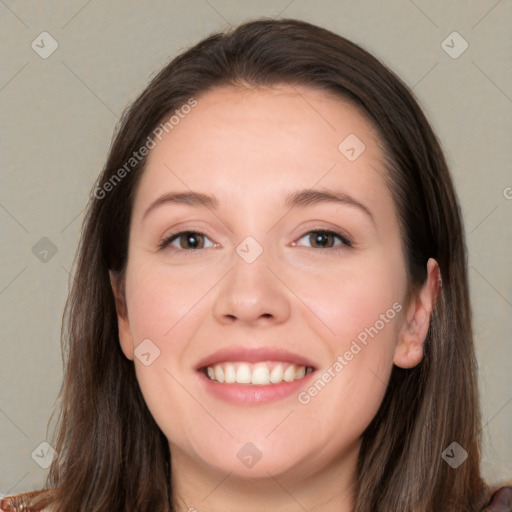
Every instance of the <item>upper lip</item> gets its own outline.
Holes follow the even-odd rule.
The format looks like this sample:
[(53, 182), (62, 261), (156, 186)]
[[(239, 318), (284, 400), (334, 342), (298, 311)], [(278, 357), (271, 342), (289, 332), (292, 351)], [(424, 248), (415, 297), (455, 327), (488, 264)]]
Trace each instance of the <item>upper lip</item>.
[(300, 366), (311, 367), (316, 370), (316, 365), (306, 357), (287, 350), (274, 347), (241, 347), (229, 347), (223, 348), (203, 358), (196, 364), (195, 369), (199, 370), (206, 367), (212, 366), (219, 363), (231, 361), (233, 362), (240, 361), (250, 362), (275, 361), (290, 362)]

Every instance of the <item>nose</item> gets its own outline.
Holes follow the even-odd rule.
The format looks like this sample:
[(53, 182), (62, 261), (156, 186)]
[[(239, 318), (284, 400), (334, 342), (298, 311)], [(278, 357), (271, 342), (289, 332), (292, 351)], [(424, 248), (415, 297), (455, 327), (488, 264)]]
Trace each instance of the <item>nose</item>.
[(293, 296), (283, 279), (279, 277), (279, 269), (277, 263), (264, 251), (254, 262), (248, 262), (236, 252), (233, 256), (231, 269), (218, 285), (213, 310), (213, 314), (219, 323), (228, 324), (237, 321), (250, 325), (269, 324), (273, 325), (285, 322), (289, 318), (291, 311), (291, 300)]

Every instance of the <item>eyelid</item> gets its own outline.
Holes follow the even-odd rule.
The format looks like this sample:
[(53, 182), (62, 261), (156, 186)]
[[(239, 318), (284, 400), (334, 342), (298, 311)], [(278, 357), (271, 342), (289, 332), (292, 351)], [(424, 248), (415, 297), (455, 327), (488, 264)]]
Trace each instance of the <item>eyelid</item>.
[[(219, 244), (215, 242), (205, 233), (197, 229), (192, 228), (190, 229), (181, 229), (170, 233), (164, 237), (158, 244), (158, 249), (163, 250), (169, 247), (173, 241), (179, 238), (182, 234), (190, 233), (202, 236), (209, 239), (215, 245), (213, 246), (218, 246)], [(189, 249), (173, 248), (177, 251), (186, 252), (198, 252), (203, 249)]]
[[(333, 236), (339, 239), (342, 243), (339, 245), (328, 248), (319, 248), (324, 252), (338, 252), (354, 246), (351, 238), (342, 232), (340, 232), (327, 228), (311, 228), (303, 233), (296, 241), (292, 242), (292, 246), (297, 246), (297, 241), (313, 233), (325, 233)], [(175, 231), (165, 236), (158, 244), (158, 250), (166, 250), (176, 240), (182, 235), (190, 233), (202, 236), (209, 239), (214, 245), (215, 248), (221, 245), (214, 241), (205, 233), (197, 229), (192, 228), (188, 229), (183, 229)], [(180, 252), (199, 252), (212, 247), (207, 247), (200, 249), (186, 249), (176, 248), (170, 249)]]
[[(312, 233), (326, 233), (331, 235), (337, 238), (342, 242), (341, 245), (335, 246), (330, 248), (322, 249), (325, 251), (335, 251), (345, 249), (351, 247), (353, 247), (353, 243), (350, 237), (341, 232), (336, 231), (332, 229), (322, 228), (314, 228), (309, 230), (302, 235), (296, 240), (299, 240)], [(337, 246), (340, 249), (336, 249)], [(293, 243), (296, 245), (296, 242)]]

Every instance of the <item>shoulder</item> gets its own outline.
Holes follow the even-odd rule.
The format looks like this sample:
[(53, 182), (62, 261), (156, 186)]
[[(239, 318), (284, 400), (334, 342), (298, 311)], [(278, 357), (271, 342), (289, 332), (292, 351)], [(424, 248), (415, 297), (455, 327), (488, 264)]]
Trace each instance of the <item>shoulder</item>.
[(494, 491), (491, 497), (491, 499), (485, 511), (486, 512), (508, 512), (512, 511), (512, 485), (508, 485), (499, 488)]
[(5, 498), (0, 499), (0, 512), (17, 512), (21, 511), (28, 512), (55, 512), (51, 505), (54, 496), (53, 489), (43, 489), (45, 490), (32, 491), (4, 497)]

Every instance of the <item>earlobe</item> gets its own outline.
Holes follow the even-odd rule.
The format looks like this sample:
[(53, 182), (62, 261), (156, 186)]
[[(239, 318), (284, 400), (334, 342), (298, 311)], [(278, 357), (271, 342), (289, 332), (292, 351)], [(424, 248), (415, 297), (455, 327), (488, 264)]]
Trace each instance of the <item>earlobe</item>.
[(405, 315), (404, 322), (400, 331), (399, 339), (396, 347), (393, 361), (395, 365), (404, 368), (411, 368), (419, 364), (423, 358), (424, 350), (424, 344), (428, 331), (430, 323), (432, 311), (439, 294), (442, 283), (440, 273), (439, 265), (434, 259), (430, 258), (427, 263), (427, 278), (416, 298), (412, 300)]
[(124, 286), (120, 285), (117, 277), (110, 270), (109, 273), (110, 281), (114, 297), (117, 316), (119, 341), (124, 355), (130, 360), (134, 360), (134, 344), (129, 323), (124, 290)]

